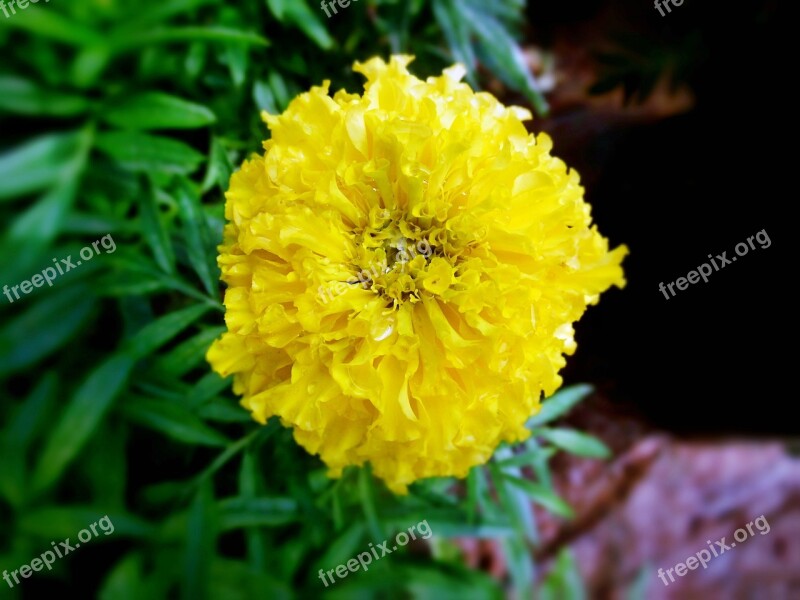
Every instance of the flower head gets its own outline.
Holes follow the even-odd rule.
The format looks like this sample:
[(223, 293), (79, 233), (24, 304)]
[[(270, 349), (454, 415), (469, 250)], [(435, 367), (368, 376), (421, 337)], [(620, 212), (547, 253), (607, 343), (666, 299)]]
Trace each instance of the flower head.
[(388, 64), (376, 58), (354, 67), (367, 78), (363, 95), (329, 91), (329, 81), (296, 98), (282, 115), (264, 115), (272, 134), (261, 156), (253, 156), (232, 178), (226, 205), (227, 228), (218, 263), (228, 287), (225, 297), (227, 332), (209, 349), (208, 360), (221, 375), (234, 374), (234, 390), (260, 423), (277, 414), (305, 449), (320, 456), (335, 477), (346, 466), (370, 461), (374, 473), (400, 494), (416, 479), (433, 476), (465, 476), (470, 467), (488, 461), (499, 442), (525, 439), (525, 422), (562, 383), (559, 371), (575, 348), (572, 323), (612, 284), (622, 287), (624, 246), (611, 251), (592, 223), (578, 175), (552, 154), (548, 136), (529, 134), (522, 123), (532, 115), (520, 107), (508, 107), (460, 82), (465, 70), (458, 65), (424, 82), (407, 72), (411, 57), (395, 55)]

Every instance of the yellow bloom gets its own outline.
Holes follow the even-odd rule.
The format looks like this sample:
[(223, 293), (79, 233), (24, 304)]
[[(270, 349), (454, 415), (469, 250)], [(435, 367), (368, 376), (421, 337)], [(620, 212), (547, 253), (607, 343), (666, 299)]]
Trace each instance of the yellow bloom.
[(348, 465), (371, 462), (374, 473), (398, 494), (416, 479), (433, 476), (465, 476), (470, 467), (488, 460), (499, 443), (525, 439), (525, 422), (562, 383), (559, 371), (575, 348), (572, 324), (612, 283), (622, 288), (624, 245), (612, 251), (592, 223), (578, 175), (550, 153), (551, 139), (529, 134), (521, 121), (532, 118), (526, 109), (504, 106), (489, 93), (476, 93), (463, 82), (464, 69), (458, 65), (425, 82), (408, 73), (409, 56), (394, 56), (388, 64), (376, 58), (354, 67), (367, 78), (364, 94), (329, 93), (329, 81), (296, 98), (281, 116), (264, 115), (272, 134), (263, 156), (253, 156), (232, 178), (226, 205), (227, 228), (218, 263), (228, 287), (225, 297), (227, 332), (209, 349), (208, 360), (223, 377), (234, 373), (234, 390), (260, 423), (277, 414), (307, 452), (319, 454), (335, 478)]

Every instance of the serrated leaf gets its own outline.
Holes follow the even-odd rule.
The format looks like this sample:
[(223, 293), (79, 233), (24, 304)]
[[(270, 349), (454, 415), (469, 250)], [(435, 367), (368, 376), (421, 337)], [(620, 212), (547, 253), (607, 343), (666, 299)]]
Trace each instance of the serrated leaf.
[(171, 95), (160, 92), (146, 92), (130, 97), (126, 97), (123, 101), (108, 107), (102, 113), (103, 121), (122, 129), (142, 130), (161, 129), (186, 129), (203, 127), (216, 122), (216, 117), (210, 109), (202, 105)]

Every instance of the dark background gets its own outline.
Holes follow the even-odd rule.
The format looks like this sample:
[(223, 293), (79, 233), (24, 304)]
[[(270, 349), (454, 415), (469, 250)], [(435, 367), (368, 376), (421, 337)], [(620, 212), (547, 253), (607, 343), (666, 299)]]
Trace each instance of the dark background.
[[(682, 433), (790, 433), (797, 427), (785, 408), (792, 402), (794, 371), (787, 365), (793, 319), (790, 306), (794, 281), (792, 234), (785, 231), (795, 212), (794, 155), (787, 137), (794, 128), (792, 81), (787, 25), (791, 22), (778, 3), (711, 4), (688, 0), (662, 18), (650, 2), (587, 2), (556, 6), (552, 3), (531, 3), (530, 22), (551, 24), (541, 34), (546, 39), (600, 20), (613, 23), (623, 36), (625, 30), (638, 32), (634, 41), (652, 56), (672, 56), (677, 84), (689, 85), (697, 101), (691, 111), (646, 124), (606, 128), (598, 137), (587, 134), (584, 147), (561, 148), (556, 136), (554, 150), (581, 173), (599, 165), (597, 180), (586, 186), (596, 224), (614, 246), (625, 242), (631, 252), (624, 263), (628, 284), (624, 291), (610, 290), (577, 326), (578, 352), (566, 370), (567, 381), (596, 381), (615, 401), (630, 404), (659, 425)], [(753, 250), (718, 272), (666, 300), (657, 285), (672, 282), (723, 251), (735, 256), (734, 246), (764, 229), (772, 242), (770, 248)], [(562, 117), (586, 128), (585, 115), (573, 110)], [(633, 77), (630, 88), (638, 90), (642, 82)], [(613, 36), (613, 26), (604, 33)]]

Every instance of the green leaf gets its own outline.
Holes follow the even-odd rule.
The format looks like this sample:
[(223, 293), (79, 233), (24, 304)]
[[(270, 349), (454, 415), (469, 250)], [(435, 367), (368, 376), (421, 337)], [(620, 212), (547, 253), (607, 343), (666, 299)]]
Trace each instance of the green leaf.
[(232, 380), (232, 376), (223, 378), (217, 373), (212, 371), (203, 376), (195, 385), (189, 394), (190, 400), (194, 406), (199, 406), (211, 399), (222, 391), (231, 387)]
[(32, 139), (17, 147), (0, 155), (0, 200), (10, 198), (43, 190), (57, 183), (72, 163), (72, 157), (78, 152), (79, 135), (75, 133), (46, 134)]
[[(165, 288), (177, 291), (223, 313), (224, 309), (220, 303), (211, 299), (185, 282), (180, 277), (170, 275), (161, 271), (145, 257), (141, 253), (135, 254), (131, 252), (126, 255), (115, 256), (114, 266), (119, 270), (118, 274), (102, 280), (101, 293), (111, 295), (125, 295), (128, 288), (123, 280), (128, 279), (134, 289), (141, 290), (149, 289), (158, 290)], [(146, 290), (140, 293), (148, 293)]]
[(552, 396), (544, 401), (539, 412), (526, 422), (526, 428), (531, 429), (550, 422), (564, 415), (576, 405), (593, 392), (592, 386), (583, 384), (571, 386), (560, 390)]
[(497, 461), (497, 464), (503, 467), (518, 467), (529, 466), (533, 467), (542, 459), (546, 461), (554, 455), (556, 451), (551, 448), (546, 448), (534, 447), (523, 452), (509, 456), (508, 458), (503, 458)]
[(229, 158), (225, 148), (219, 137), (213, 136), (212, 140), (210, 157), (206, 174), (202, 186), (202, 191), (207, 192), (213, 185), (218, 184), (222, 192), (227, 191), (234, 168)]
[(496, 2), (488, 3), (481, 0), (433, 0), (432, 6), (434, 15), (445, 36), (455, 59), (466, 66), (469, 75), (468, 80), (474, 88), (477, 83), (475, 75), (477, 66), (476, 49), (492, 73), (505, 83), (525, 95), (539, 114), (546, 114), (548, 107), (535, 78), (526, 64), (520, 47), (508, 30), (521, 20), (524, 4), (517, 2)]
[(292, 2), (292, 0), (266, 0), (268, 8), (279, 22), (284, 23), (284, 19), (287, 12), (288, 7)]
[(146, 29), (153, 24), (162, 23), (179, 14), (192, 11), (202, 6), (216, 3), (216, 0), (168, 0), (148, 7), (147, 11), (141, 10), (134, 10), (131, 17), (127, 18), (123, 26), (126, 31), (131, 30), (141, 30)]
[[(262, 476), (258, 468), (258, 461), (254, 453), (249, 450), (244, 452), (239, 473), (239, 487), (241, 498), (246, 499), (253, 499), (258, 496), (261, 486)], [(267, 563), (267, 550), (263, 532), (258, 527), (248, 527), (245, 533), (248, 563), (253, 571), (259, 572), (264, 570)]]
[[(427, 565), (398, 565), (397, 572), (393, 576), (397, 578), (397, 582), (407, 591), (409, 598), (422, 599), (451, 600), (475, 599), (488, 600), (501, 600), (505, 597), (501, 585), (486, 573), (480, 571), (468, 569), (459, 565), (449, 565), (445, 570), (435, 563)], [(367, 595), (375, 590), (376, 582), (372, 581), (365, 585)], [(347, 592), (343, 590), (345, 597)]]
[(144, 236), (153, 253), (156, 262), (165, 273), (172, 275), (176, 275), (175, 256), (166, 226), (162, 220), (154, 187), (150, 185), (145, 193), (141, 194), (139, 207), (142, 224), (141, 229)]
[(58, 380), (53, 372), (47, 372), (17, 410), (15, 415), (6, 426), (0, 437), (0, 454), (3, 458), (3, 467), (0, 471), (0, 494), (14, 507), (20, 507), (25, 499), (25, 488), (27, 453), (35, 434), (47, 422), (56, 393)]
[(205, 329), (193, 337), (180, 344), (164, 356), (160, 357), (154, 364), (154, 370), (162, 372), (173, 378), (181, 377), (203, 362), (207, 351), (211, 343), (221, 335), (227, 329), (224, 327), (214, 327)]
[(279, 112), (274, 94), (273, 93), (269, 84), (262, 80), (258, 80), (254, 83), (253, 90), (253, 98), (257, 108), (261, 111), (265, 110), (270, 114), (278, 114)]
[[(292, 0), (283, 5), (282, 10), (283, 19), (282, 22), (298, 27), (307, 37), (313, 41), (323, 50), (329, 50), (334, 46), (335, 42), (320, 19), (317, 13), (313, 12), (309, 7), (306, 0)], [(355, 10), (354, 6), (351, 10)]]
[(134, 360), (125, 355), (114, 355), (95, 369), (78, 389), (68, 403), (60, 419), (55, 425), (40, 456), (33, 475), (33, 486), (35, 490), (41, 491), (53, 484), (61, 476), (68, 465), (77, 455), (100, 422), (123, 387), (134, 365)]
[(53, 294), (34, 304), (0, 331), (0, 377), (22, 370), (36, 363), (60, 348), (79, 331), (83, 328), (95, 305), (95, 301), (88, 289), (82, 286), (76, 286)]
[(210, 42), (234, 42), (267, 47), (270, 42), (265, 38), (256, 34), (229, 28), (216, 26), (188, 26), (182, 27), (164, 28), (122, 36), (112, 44), (115, 52), (120, 52), (162, 43), (205, 41)]
[(228, 43), (225, 47), (221, 56), (223, 63), (228, 66), (232, 81), (237, 88), (242, 86), (246, 78), (249, 61), (249, 45), (238, 43)]
[(108, 520), (96, 526), (97, 535), (89, 543), (96, 543), (102, 540), (115, 540), (121, 537), (138, 538), (145, 538), (155, 533), (155, 527), (139, 517), (120, 511), (110, 511), (103, 507), (93, 506), (62, 506), (58, 505), (27, 510), (19, 520), (18, 527), (27, 534), (49, 540), (70, 538), (74, 540), (82, 529), (89, 529), (90, 525), (108, 516)]
[(98, 595), (99, 600), (139, 600), (150, 595), (145, 591), (143, 565), (143, 556), (137, 552), (131, 552), (116, 563), (108, 572), (100, 588)]
[(301, 520), (301, 516), (299, 512), (297, 503), (294, 499), (286, 497), (270, 497), (264, 498), (235, 497), (219, 501), (220, 531), (226, 531), (238, 528), (263, 527), (277, 526)]
[(114, 131), (97, 134), (96, 145), (99, 150), (118, 162), (120, 166), (130, 171), (147, 173), (158, 172), (173, 174), (191, 174), (205, 160), (204, 156), (193, 148), (182, 142), (169, 138), (130, 131)]
[(503, 82), (524, 94), (527, 99), (534, 107), (537, 113), (541, 115), (546, 115), (549, 109), (536, 80), (527, 64), (517, 42), (509, 34), (507, 28), (493, 19), (483, 17), (480, 12), (471, 10), (466, 13), (473, 16), (468, 19), (480, 41), (479, 48), (487, 65)]
[(192, 266), (202, 282), (207, 292), (213, 297), (219, 296), (219, 287), (217, 282), (219, 271), (216, 265), (216, 252), (209, 232), (205, 215), (197, 195), (188, 183), (184, 182), (177, 191), (177, 196), (182, 226), (187, 245), (187, 253)]
[[(348, 560), (356, 556), (359, 551), (363, 551), (363, 541), (366, 531), (365, 524), (360, 521), (354, 521), (351, 526), (329, 544), (324, 554), (319, 558), (315, 564), (315, 568), (310, 570), (315, 573), (319, 568), (328, 569), (335, 568), (336, 565), (343, 564)], [(378, 539), (384, 539), (381, 535)]]
[(529, 550), (523, 540), (518, 537), (511, 537), (500, 540), (500, 544), (510, 573), (514, 588), (518, 593), (520, 600), (538, 600), (534, 594), (534, 580), (535, 576), (533, 559)]
[(204, 420), (221, 422), (226, 423), (249, 423), (253, 420), (249, 413), (239, 404), (225, 398), (215, 398), (203, 404), (196, 413)]
[(182, 597), (186, 600), (205, 600), (208, 596), (210, 567), (214, 558), (217, 534), (217, 512), (212, 489), (210, 484), (203, 484), (195, 496), (189, 511), (185, 537), (186, 541), (185, 551), (184, 578), (182, 589)]
[(122, 129), (144, 130), (157, 129), (186, 129), (203, 127), (216, 122), (216, 117), (212, 111), (206, 107), (162, 92), (146, 92), (130, 97), (126, 97), (120, 102), (105, 109), (102, 115), (104, 121)]
[(146, 326), (133, 337), (127, 340), (122, 347), (122, 351), (133, 358), (138, 359), (148, 356), (161, 346), (169, 341), (192, 324), (211, 308), (207, 305), (200, 304), (170, 313), (154, 321)]
[[(216, 557), (211, 568), (210, 597), (216, 600), (243, 600), (258, 599), (281, 600), (293, 600), (301, 597), (297, 592), (293, 591), (294, 586), (276, 577), (274, 571), (275, 565), (271, 562), (269, 570), (260, 569), (255, 571), (242, 561), (238, 561)], [(285, 548), (285, 544), (281, 544), (281, 559)]]
[(574, 514), (572, 509), (564, 500), (557, 496), (553, 490), (540, 484), (516, 477), (505, 475), (504, 479), (523, 490), (528, 496), (538, 504), (555, 514), (567, 518), (572, 518)]
[(3, 433), (4, 441), (21, 453), (25, 452), (30, 445), (34, 434), (44, 421), (48, 413), (47, 407), (55, 396), (58, 380), (54, 372), (50, 371), (45, 373), (38, 382), (36, 386), (18, 410), (15, 417), (9, 421)]
[(575, 430), (560, 428), (545, 429), (536, 430), (535, 433), (556, 446), (570, 453), (580, 456), (593, 458), (606, 459), (611, 456), (611, 452), (607, 446), (595, 437)]
[(230, 442), (226, 437), (204, 423), (186, 408), (176, 403), (162, 400), (136, 399), (128, 399), (121, 408), (125, 416), (137, 423), (165, 434), (174, 440), (188, 444), (202, 445), (216, 447), (226, 447)]
[(559, 600), (566, 597), (572, 600), (583, 600), (588, 598), (586, 589), (582, 582), (579, 569), (577, 564), (568, 548), (563, 548), (559, 553), (554, 567), (542, 583), (538, 596), (539, 600)]
[[(52, 188), (28, 208), (14, 218), (8, 229), (6, 241), (15, 244), (24, 240), (32, 251), (44, 250), (48, 244), (54, 240), (59, 231), (64, 219), (75, 200), (79, 186), (79, 182), (77, 178), (66, 183)], [(26, 263), (27, 259), (22, 259), (19, 263)]]
[(52, 89), (44, 90), (32, 81), (24, 78), (11, 75), (2, 75), (0, 79), (0, 111), (29, 116), (71, 117), (85, 113), (91, 106), (90, 102), (82, 96), (59, 91)]
[(288, 105), (292, 99), (292, 95), (289, 91), (285, 78), (276, 70), (271, 70), (268, 76), (269, 84), (276, 100), (279, 111), (284, 110)]
[(459, 10), (455, 0), (433, 0), (432, 5), (434, 16), (447, 41), (455, 60), (467, 67), (470, 82), (474, 87), (476, 83), (474, 73), (477, 63), (470, 35), (469, 27)]
[[(526, 542), (533, 544), (538, 543), (538, 536), (530, 503), (525, 493), (516, 488), (512, 488), (511, 484), (507, 481), (507, 477), (523, 477), (518, 468), (512, 467), (501, 467), (493, 462), (489, 467), (496, 490), (505, 513), (510, 519), (519, 533), (523, 536)], [(504, 447), (497, 452), (510, 452), (510, 448)]]
[(45, 38), (79, 47), (102, 43), (103, 39), (99, 33), (65, 17), (61, 14), (43, 5), (37, 7), (32, 6), (9, 19), (4, 19), (4, 23), (7, 27), (21, 29), (30, 33), (36, 38)]
[(111, 56), (109, 47), (105, 43), (100, 43), (83, 48), (78, 54), (72, 64), (69, 75), (69, 79), (73, 85), (82, 88), (88, 88), (96, 84), (100, 77), (111, 61)]
[(365, 465), (359, 469), (358, 484), (360, 501), (371, 535), (376, 539), (381, 539), (384, 535), (384, 530), (378, 517), (375, 499), (374, 481), (369, 466)]

